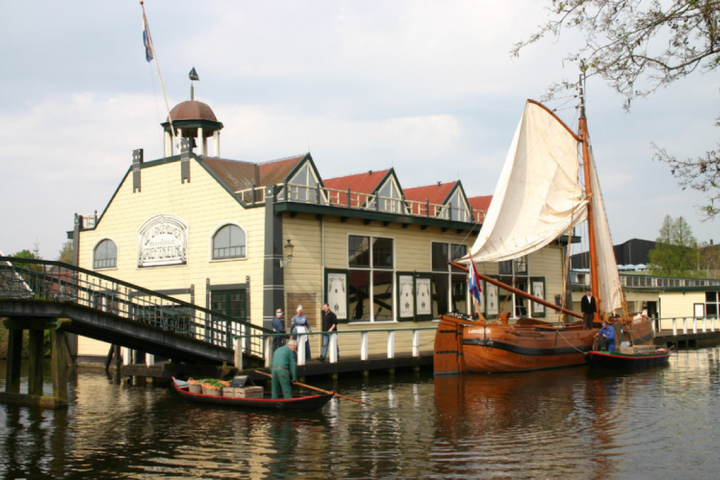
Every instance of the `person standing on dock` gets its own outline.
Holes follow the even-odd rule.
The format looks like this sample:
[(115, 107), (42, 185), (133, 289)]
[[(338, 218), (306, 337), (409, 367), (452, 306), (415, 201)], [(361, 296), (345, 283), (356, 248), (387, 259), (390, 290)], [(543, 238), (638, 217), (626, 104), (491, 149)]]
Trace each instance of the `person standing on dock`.
[(296, 334), (293, 338), (299, 342), (304, 342), (305, 354), (305, 361), (309, 360), (311, 358), (310, 345), (308, 335), (300, 335), (312, 332), (307, 318), (303, 313), (302, 305), (298, 305), (297, 310), (297, 315), (291, 319), (291, 333)]
[(586, 296), (583, 296), (581, 303), (581, 311), (584, 316), (584, 325), (585, 329), (592, 329), (593, 325), (594, 317), (597, 312), (597, 304), (595, 299), (592, 294), (592, 291), (588, 288)]
[[(330, 310), (329, 304), (327, 302), (323, 304), (323, 309), (322, 328), (324, 332), (337, 332), (337, 327), (338, 323), (336, 314)], [(327, 356), (328, 345), (330, 341), (330, 336), (328, 333), (324, 333), (322, 337), (322, 343), (321, 356), (317, 359), (324, 362)], [(339, 350), (336, 344), (336, 349), (338, 359), (339, 361)]]
[(295, 357), (295, 352), (297, 349), (297, 340), (289, 340), (286, 345), (280, 347), (274, 352), (271, 367), (272, 378), (271, 387), (271, 395), (273, 399), (280, 399), (280, 390), (283, 394), (283, 398), (292, 398), (292, 386), (297, 380), (297, 375)]
[[(282, 309), (278, 309), (275, 316), (272, 321), (272, 327), (274, 332), (284, 334), (286, 333), (285, 325), (282, 317), (283, 313)], [(277, 350), (281, 346), (285, 345), (286, 339), (287, 338), (278, 336), (273, 338), (273, 343), (274, 347), (273, 350)]]

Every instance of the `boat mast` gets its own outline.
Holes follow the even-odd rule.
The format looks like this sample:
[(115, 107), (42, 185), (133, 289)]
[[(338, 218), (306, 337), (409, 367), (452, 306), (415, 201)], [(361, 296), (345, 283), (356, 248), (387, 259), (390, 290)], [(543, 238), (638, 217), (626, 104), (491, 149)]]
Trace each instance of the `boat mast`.
[(583, 169), (585, 184), (585, 190), (586, 196), (589, 200), (587, 206), (587, 213), (590, 269), (592, 294), (596, 297), (596, 302), (599, 308), (601, 299), (598, 297), (599, 287), (597, 251), (595, 233), (593, 211), (591, 176), (589, 160), (589, 138), (587, 128), (587, 121), (585, 111), (585, 103), (584, 92), (585, 82), (584, 63), (581, 63), (581, 71), (579, 80), (580, 96), (580, 105), (579, 128), (578, 136), (582, 147)]

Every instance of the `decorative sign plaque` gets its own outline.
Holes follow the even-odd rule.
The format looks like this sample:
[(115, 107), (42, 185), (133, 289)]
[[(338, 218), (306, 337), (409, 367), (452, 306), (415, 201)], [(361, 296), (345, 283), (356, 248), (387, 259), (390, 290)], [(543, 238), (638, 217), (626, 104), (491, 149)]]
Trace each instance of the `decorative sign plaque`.
[(138, 245), (138, 268), (159, 266), (182, 265), (187, 264), (187, 254), (188, 242), (187, 225), (180, 219), (172, 215), (164, 214), (151, 217), (139, 230)]
[(416, 281), (416, 309), (417, 315), (431, 315), (432, 313), (431, 281), (429, 278), (418, 278)]
[(399, 302), (400, 318), (410, 318), (414, 316), (414, 307), (415, 301), (413, 293), (413, 277), (410, 275), (400, 275), (399, 278), (400, 289)]
[(328, 304), (333, 312), (335, 313), (338, 319), (347, 319), (347, 292), (346, 290), (347, 274), (343, 273), (330, 273), (327, 277), (327, 296)]

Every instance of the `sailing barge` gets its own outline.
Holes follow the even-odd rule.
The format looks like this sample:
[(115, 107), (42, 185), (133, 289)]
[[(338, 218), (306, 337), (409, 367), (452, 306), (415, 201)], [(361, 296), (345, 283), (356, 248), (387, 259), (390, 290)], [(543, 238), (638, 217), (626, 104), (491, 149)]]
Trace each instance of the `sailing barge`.
[[(577, 135), (548, 109), (539, 103), (529, 100), (515, 135), (481, 231), (469, 254), (456, 262), (469, 267), (471, 275), (565, 314), (565, 318), (582, 316), (476, 272), (474, 265), (483, 262), (500, 262), (523, 257), (549, 244), (582, 222), (587, 220), (590, 251), (592, 291), (599, 304), (592, 328), (585, 328), (581, 320), (553, 323), (532, 318), (520, 318), (512, 324), (508, 321), (508, 314), (501, 314), (496, 322), (476, 321), (465, 315), (443, 315), (435, 338), (434, 369), (436, 374), (475, 372), (519, 372), (582, 365), (599, 329), (600, 319), (622, 309), (622, 334), (633, 344), (653, 343), (654, 333), (650, 319), (644, 316), (630, 317), (625, 303), (599, 184), (589, 143), (586, 120), (582, 103)], [(584, 178), (584, 191), (578, 179), (581, 165)], [(617, 338), (618, 346), (624, 338)]]

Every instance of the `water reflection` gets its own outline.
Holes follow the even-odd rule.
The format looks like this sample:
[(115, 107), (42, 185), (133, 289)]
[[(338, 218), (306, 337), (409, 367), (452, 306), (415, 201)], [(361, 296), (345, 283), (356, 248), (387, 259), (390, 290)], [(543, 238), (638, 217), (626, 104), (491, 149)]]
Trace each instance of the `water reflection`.
[(371, 408), (335, 398), (319, 413), (251, 412), (187, 402), (165, 387), (116, 385), (102, 373), (83, 372), (71, 381), (69, 409), (55, 411), (0, 405), (0, 477), (131, 478), (180, 478), (190, 476), (206, 478), (284, 478), (302, 476), (309, 478), (455, 478), (467, 477), (580, 478), (617, 478), (639, 474), (664, 478), (714, 476), (713, 453), (720, 445), (717, 435), (720, 373), (720, 348), (680, 351), (668, 367), (635, 372), (595, 373), (579, 368), (524, 374), (444, 376), (434, 377), (430, 373), (350, 379), (334, 383), (310, 382), (371, 403)]

